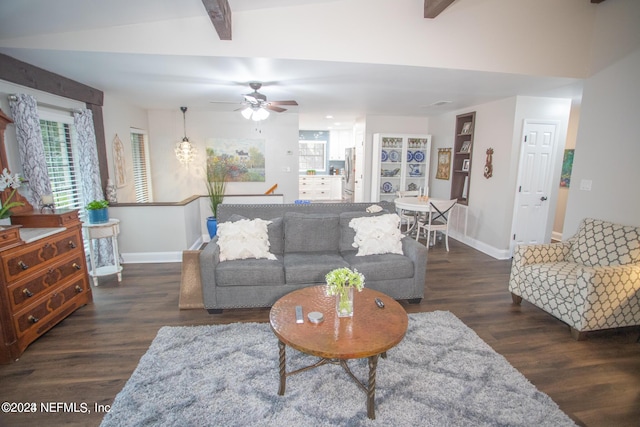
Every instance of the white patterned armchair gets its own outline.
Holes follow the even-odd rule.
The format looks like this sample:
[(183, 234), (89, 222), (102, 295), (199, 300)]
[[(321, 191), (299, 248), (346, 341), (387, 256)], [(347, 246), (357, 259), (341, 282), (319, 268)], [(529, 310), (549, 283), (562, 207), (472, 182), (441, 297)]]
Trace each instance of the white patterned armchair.
[(640, 227), (625, 226), (594, 219), (584, 219), (577, 233), (569, 240), (558, 243), (518, 246), (515, 251), (512, 264), (509, 287), (514, 303), (519, 305), (523, 298), (568, 324), (575, 339), (585, 339), (585, 332), (611, 328), (640, 325)]

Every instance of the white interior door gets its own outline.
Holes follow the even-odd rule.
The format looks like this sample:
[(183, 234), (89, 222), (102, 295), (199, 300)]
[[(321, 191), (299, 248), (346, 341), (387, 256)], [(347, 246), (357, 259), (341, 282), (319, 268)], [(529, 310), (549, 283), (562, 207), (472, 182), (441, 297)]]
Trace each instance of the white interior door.
[(549, 217), (549, 199), (552, 189), (552, 182), (555, 147), (557, 143), (556, 138), (558, 122), (551, 122), (525, 121), (524, 125), (521, 150), (518, 183), (516, 190), (514, 220), (512, 227), (512, 237), (511, 252), (517, 244), (531, 244), (544, 243), (547, 239), (546, 234)]

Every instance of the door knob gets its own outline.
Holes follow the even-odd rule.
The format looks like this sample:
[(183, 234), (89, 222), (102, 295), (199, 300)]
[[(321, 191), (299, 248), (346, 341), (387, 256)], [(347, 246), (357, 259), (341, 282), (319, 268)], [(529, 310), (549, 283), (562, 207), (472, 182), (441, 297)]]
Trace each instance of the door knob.
[(547, 197), (543, 196), (539, 199), (542, 201), (546, 201), (547, 199)]

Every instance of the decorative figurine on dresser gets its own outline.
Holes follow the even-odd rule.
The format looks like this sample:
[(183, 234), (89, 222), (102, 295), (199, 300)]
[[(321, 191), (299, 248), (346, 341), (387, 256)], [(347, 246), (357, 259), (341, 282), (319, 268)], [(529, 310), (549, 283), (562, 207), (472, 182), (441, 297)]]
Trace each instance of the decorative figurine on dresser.
[[(60, 210), (50, 209), (45, 212), (36, 211), (18, 192), (11, 200), (21, 202), (22, 206), (12, 208), (11, 225), (0, 226), (0, 363), (5, 364), (18, 359), (28, 345), (82, 306), (92, 302), (92, 298), (81, 230), (82, 225), (77, 210)], [(0, 111), (0, 169), (7, 167), (4, 146), (4, 129), (11, 120)], [(8, 187), (0, 196), (5, 205), (10, 192)]]

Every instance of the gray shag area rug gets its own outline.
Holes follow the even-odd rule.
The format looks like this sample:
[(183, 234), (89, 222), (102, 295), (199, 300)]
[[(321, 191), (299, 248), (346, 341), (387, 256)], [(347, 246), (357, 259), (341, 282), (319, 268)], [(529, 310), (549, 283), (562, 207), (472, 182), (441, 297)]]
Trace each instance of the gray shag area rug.
[[(545, 394), (539, 391), (521, 374), (449, 311), (409, 314), (409, 327), (404, 340), (388, 352), (388, 358), (379, 360), (376, 385), (376, 420), (367, 419), (365, 394), (338, 365), (329, 364), (287, 378), (285, 396), (277, 396), (279, 380), (277, 340), (268, 324), (240, 323), (225, 325), (162, 328), (121, 392), (116, 397), (110, 411), (103, 419), (102, 426), (370, 426), (575, 426), (574, 422)], [(287, 347), (287, 371), (312, 364), (318, 359)], [(352, 371), (363, 380), (369, 376), (366, 358), (349, 361)]]

